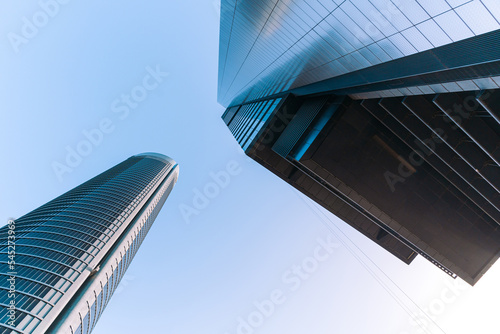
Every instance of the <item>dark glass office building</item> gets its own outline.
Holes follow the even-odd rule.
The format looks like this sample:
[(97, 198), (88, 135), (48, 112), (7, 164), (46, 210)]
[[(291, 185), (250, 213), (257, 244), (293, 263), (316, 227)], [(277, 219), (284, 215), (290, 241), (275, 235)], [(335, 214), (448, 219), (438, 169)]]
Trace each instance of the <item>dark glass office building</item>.
[(318, 203), (409, 265), (417, 255), (423, 256), (451, 276), (461, 278), (473, 286), (500, 256), (500, 2), (493, 0), (274, 0), (248, 1), (222, 0), (220, 36), (218, 101), (227, 108), (222, 118), (247, 155)]
[[(86, 334), (91, 332), (120, 281), (177, 180), (179, 167), (171, 158), (155, 153), (146, 153), (134, 156), (29, 213), (0, 229), (0, 306), (0, 333), (19, 333), (28, 334), (57, 333)], [(9, 267), (7, 259), (13, 254), (8, 231), (15, 231), (15, 267)], [(8, 308), (13, 299), (12, 290), (15, 290), (15, 309), (12, 313)], [(9, 277), (13, 277), (14, 281), (8, 282)], [(16, 289), (10, 288), (13, 282)]]

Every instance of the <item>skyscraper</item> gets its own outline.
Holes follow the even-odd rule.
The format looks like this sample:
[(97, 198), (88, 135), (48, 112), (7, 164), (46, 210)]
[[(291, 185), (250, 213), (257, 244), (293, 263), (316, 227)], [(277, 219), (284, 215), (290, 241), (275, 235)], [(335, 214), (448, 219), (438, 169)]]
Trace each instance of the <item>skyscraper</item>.
[(453, 277), (459, 277), (474, 285), (500, 256), (500, 4), (493, 0), (344, 0), (286, 0), (244, 1), (222, 0), (220, 38), (218, 101), (227, 108), (222, 118), (247, 155), (339, 217), (408, 265), (419, 254)]
[(25, 334), (60, 333), (85, 334), (91, 332), (141, 244), (178, 178), (178, 165), (169, 157), (154, 153), (145, 153), (131, 157), (119, 164), (29, 213), (0, 229), (0, 280), (0, 333), (21, 333)]

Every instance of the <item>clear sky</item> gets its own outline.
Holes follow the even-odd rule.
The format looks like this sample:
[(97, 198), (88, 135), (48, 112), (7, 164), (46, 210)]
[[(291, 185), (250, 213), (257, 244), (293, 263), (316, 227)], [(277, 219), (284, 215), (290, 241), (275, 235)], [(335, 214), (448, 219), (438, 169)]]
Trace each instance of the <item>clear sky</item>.
[[(224, 110), (216, 101), (219, 15), (214, 0), (152, 1), (89, 1), (67, 0), (64, 5), (48, 0), (27, 0), (20, 2), (3, 0), (0, 15), (0, 108), (1, 114), (0, 217), (6, 224), (8, 217), (19, 217), (134, 154), (153, 151), (172, 156), (180, 165), (179, 180), (93, 333), (258, 334), (327, 334), (499, 333), (500, 265), (495, 265), (472, 289), (459, 280), (453, 280), (420, 256), (407, 266), (295, 191), (255, 162), (245, 157), (220, 118)], [(68, 155), (78, 150), (85, 155), (79, 159)], [(412, 323), (410, 313), (415, 313), (421, 327)], [(219, 186), (213, 182), (219, 176)], [(87, 136), (94, 142), (89, 146)]]

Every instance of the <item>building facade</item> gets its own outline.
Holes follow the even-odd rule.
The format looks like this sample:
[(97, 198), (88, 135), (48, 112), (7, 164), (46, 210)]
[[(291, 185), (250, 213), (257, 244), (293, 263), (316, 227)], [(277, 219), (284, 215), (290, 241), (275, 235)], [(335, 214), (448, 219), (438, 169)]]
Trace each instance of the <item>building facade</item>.
[(218, 101), (227, 108), (222, 118), (244, 151), (255, 160), (406, 263), (421, 255), (453, 277), (459, 277), (474, 285), (500, 256), (500, 4), (492, 0), (298, 0), (222, 1), (221, 11)]
[[(171, 158), (155, 153), (145, 153), (134, 156), (14, 221), (0, 229), (0, 281), (0, 333), (56, 333), (85, 334), (91, 332), (120, 281), (177, 180), (179, 167)], [(9, 255), (14, 255), (15, 265), (7, 261)], [(14, 299), (15, 306), (13, 312), (8, 308)], [(16, 287), (13, 295), (10, 287), (11, 283)], [(9, 283), (9, 276), (14, 279)], [(12, 234), (14, 243), (10, 242)]]

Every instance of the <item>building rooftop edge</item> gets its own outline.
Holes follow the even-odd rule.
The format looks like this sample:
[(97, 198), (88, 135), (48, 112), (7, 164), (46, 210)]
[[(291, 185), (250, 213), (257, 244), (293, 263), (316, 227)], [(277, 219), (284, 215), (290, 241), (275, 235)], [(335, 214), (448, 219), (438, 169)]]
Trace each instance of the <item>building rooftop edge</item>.
[(170, 164), (175, 165), (177, 164), (176, 161), (168, 156), (159, 153), (151, 152), (144, 152), (146, 153), (142, 153), (132, 156), (135, 157), (145, 157), (158, 160), (165, 162), (172, 163)]

